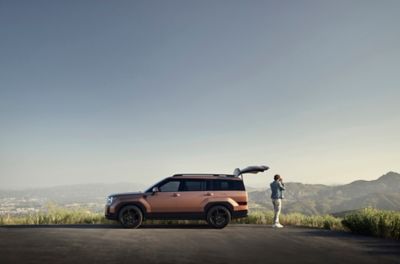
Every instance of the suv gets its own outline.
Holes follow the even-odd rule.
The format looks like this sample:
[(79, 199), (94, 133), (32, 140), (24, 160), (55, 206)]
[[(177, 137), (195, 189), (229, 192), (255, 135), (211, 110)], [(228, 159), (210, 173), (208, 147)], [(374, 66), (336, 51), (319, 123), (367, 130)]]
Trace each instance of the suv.
[(236, 168), (232, 175), (224, 174), (176, 174), (161, 181), (151, 187), (143, 193), (126, 193), (109, 195), (105, 210), (105, 215), (107, 219), (118, 220), (124, 228), (138, 228), (144, 219), (202, 219), (207, 221), (209, 225), (215, 228), (224, 228), (229, 223), (232, 218), (246, 217), (248, 212), (248, 196), (243, 181), (243, 173), (254, 173), (263, 172), (269, 168), (265, 166), (251, 166), (241, 170)]

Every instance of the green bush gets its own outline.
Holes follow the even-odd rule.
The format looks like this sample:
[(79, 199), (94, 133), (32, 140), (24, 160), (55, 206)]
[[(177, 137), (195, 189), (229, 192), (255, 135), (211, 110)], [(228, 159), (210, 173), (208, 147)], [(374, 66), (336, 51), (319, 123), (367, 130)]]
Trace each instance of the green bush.
[(342, 224), (353, 232), (356, 233), (381, 237), (389, 238), (400, 239), (400, 212), (393, 211), (379, 210), (372, 208), (366, 208), (353, 213), (351, 213), (345, 216), (342, 222)]

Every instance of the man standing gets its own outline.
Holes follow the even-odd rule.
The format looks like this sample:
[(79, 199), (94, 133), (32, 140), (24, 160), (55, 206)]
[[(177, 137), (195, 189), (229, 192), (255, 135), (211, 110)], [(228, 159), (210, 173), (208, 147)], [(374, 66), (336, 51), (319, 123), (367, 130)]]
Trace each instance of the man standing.
[(277, 228), (283, 228), (283, 224), (282, 226), (279, 221), (279, 217), (281, 210), (282, 201), (283, 197), (283, 192), (285, 189), (283, 182), (281, 177), (278, 174), (274, 176), (274, 181), (270, 184), (271, 192), (271, 197), (274, 208), (274, 223), (272, 227)]

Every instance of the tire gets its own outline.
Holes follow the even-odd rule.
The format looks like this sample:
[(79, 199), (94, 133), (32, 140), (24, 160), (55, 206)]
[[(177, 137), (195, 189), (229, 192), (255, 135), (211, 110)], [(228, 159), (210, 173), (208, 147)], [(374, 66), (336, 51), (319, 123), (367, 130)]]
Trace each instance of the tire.
[(121, 224), (124, 228), (136, 228), (140, 226), (143, 220), (143, 214), (141, 210), (137, 206), (133, 205), (129, 205), (122, 208), (119, 213), (118, 219)]
[(207, 211), (207, 215), (206, 219), (209, 225), (213, 227), (214, 228), (221, 229), (227, 226), (230, 222), (231, 218), (231, 214), (229, 208), (228, 210), (225, 206), (219, 205), (215, 205), (217, 206), (213, 206)]

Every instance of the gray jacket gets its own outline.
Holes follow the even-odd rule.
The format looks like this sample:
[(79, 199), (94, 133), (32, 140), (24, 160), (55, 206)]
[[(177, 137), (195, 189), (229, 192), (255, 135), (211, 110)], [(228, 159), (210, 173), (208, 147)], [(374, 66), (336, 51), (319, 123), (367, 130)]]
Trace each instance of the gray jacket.
[(277, 180), (270, 184), (271, 192), (271, 198), (274, 199), (284, 199), (283, 192), (285, 189), (284, 184), (281, 182)]

